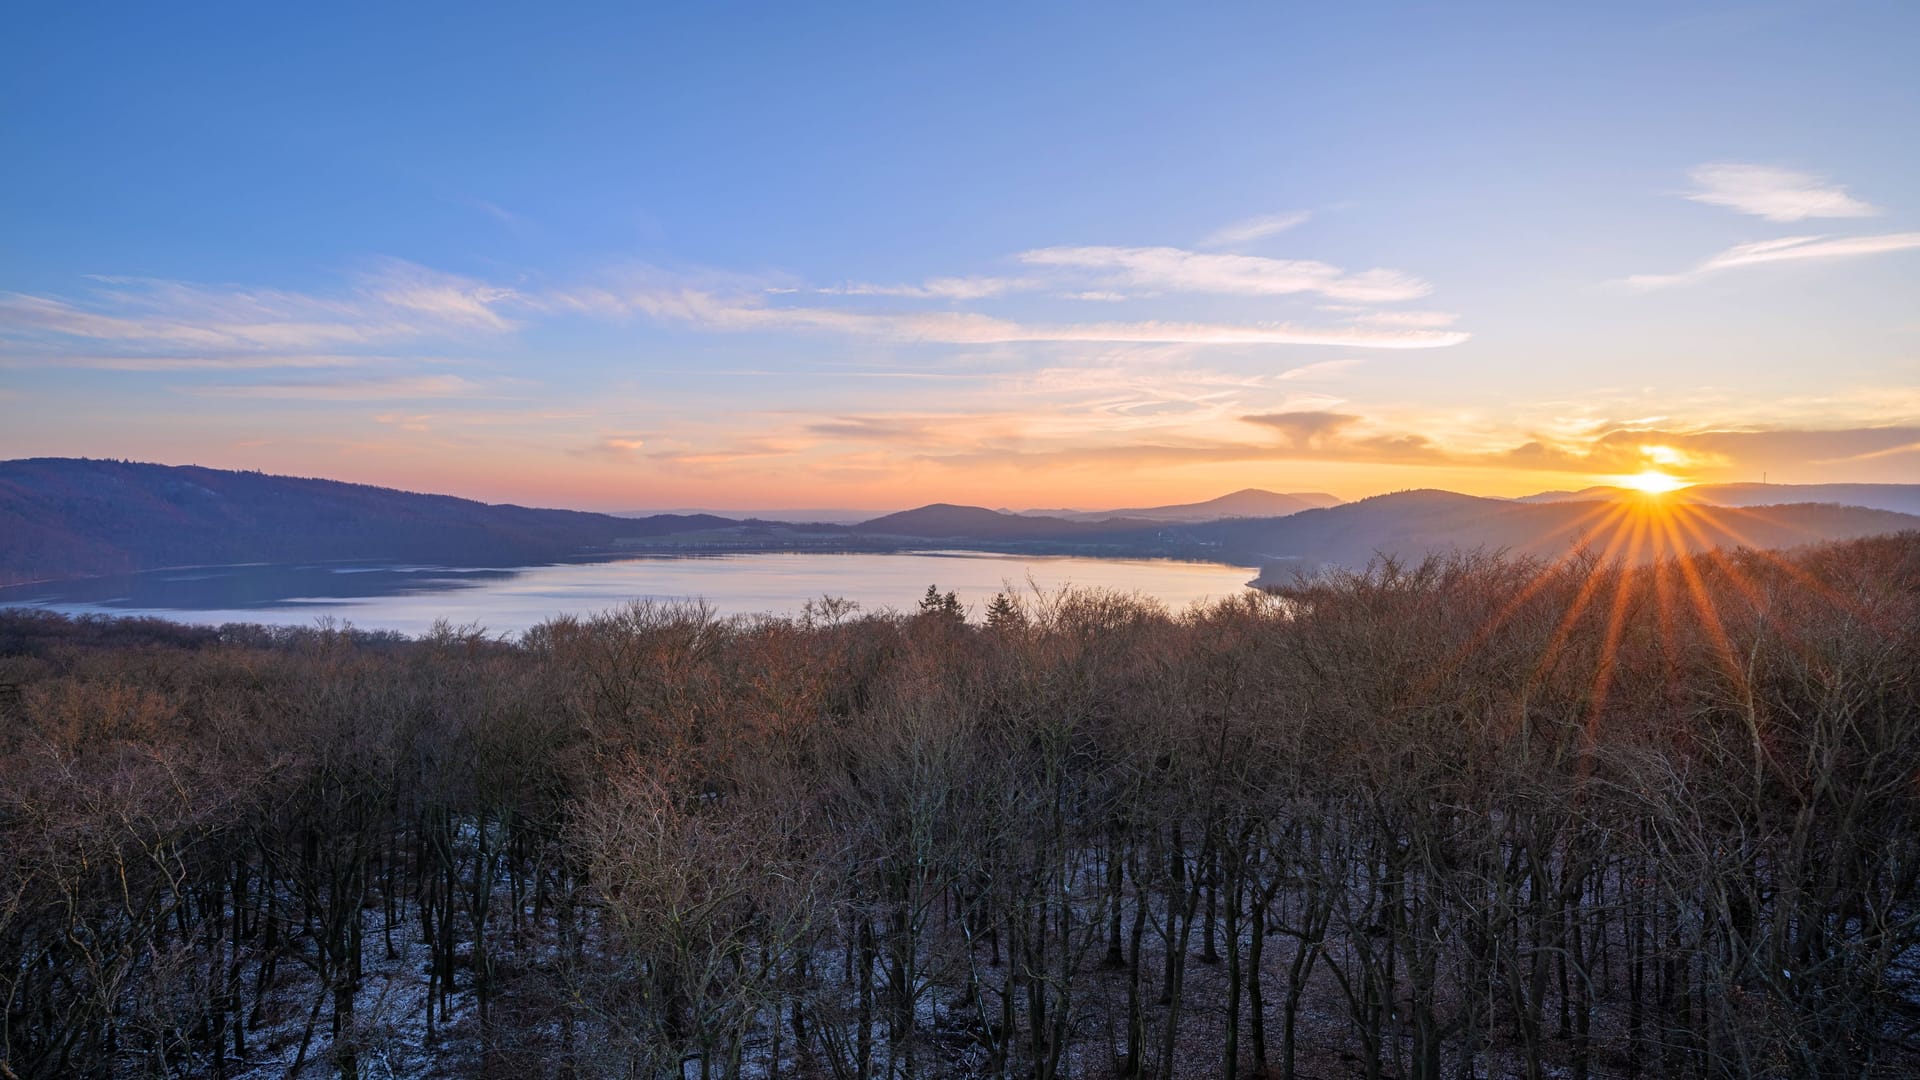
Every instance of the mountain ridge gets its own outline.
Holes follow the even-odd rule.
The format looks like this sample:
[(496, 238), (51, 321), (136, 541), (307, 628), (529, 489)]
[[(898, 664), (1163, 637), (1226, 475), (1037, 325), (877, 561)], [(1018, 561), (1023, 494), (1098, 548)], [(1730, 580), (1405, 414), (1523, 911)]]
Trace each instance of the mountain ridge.
[[(476, 567), (518, 565), (626, 555), (733, 551), (904, 551), (938, 543), (960, 548), (1020, 553), (1184, 558), (1263, 568), (1263, 577), (1318, 566), (1360, 567), (1379, 554), (1410, 559), (1446, 550), (1491, 549), (1554, 558), (1582, 542), (1629, 559), (1661, 553), (1633, 537), (1665, 534), (1669, 551), (1744, 545), (1778, 547), (1920, 529), (1920, 517), (1891, 510), (1815, 503), (1735, 507), (1684, 499), (1661, 501), (1608, 489), (1589, 499), (1562, 492), (1516, 501), (1421, 488), (1269, 517), (1233, 517), (1194, 522), (1119, 517), (1085, 520), (1013, 514), (977, 506), (935, 503), (846, 525), (665, 514), (634, 518), (571, 510), (531, 508), (315, 478), (96, 459), (39, 458), (0, 462), (0, 585), (185, 566), (379, 560)], [(1634, 532), (1656, 505), (1685, 528)]]
[(0, 580), (13, 582), (183, 566), (266, 561), (322, 561), (338, 559), (399, 559), (483, 565), (503, 559), (543, 561), (596, 551), (617, 550), (625, 539), (735, 525), (730, 519), (670, 516), (633, 520), (581, 511), (530, 508), (325, 479), (99, 459), (37, 458), (0, 462)]
[(1096, 511), (1083, 511), (1064, 509), (1005, 511), (1021, 516), (1058, 518), (1071, 521), (1097, 521), (1123, 518), (1140, 520), (1202, 522), (1237, 517), (1266, 517), (1281, 516), (1307, 509), (1324, 508), (1340, 504), (1344, 501), (1329, 494), (1318, 492), (1281, 493), (1257, 488), (1244, 488), (1212, 499), (1190, 503)]
[[(1745, 482), (1724, 484), (1700, 484), (1679, 488), (1660, 497), (1672, 501), (1739, 507), (1824, 503), (1920, 515), (1920, 484), (1869, 483), (1769, 484)], [(1612, 501), (1644, 499), (1644, 492), (1615, 486), (1601, 485), (1575, 491), (1546, 491), (1512, 500), (1524, 503), (1542, 503), (1576, 501)]]
[(1148, 530), (1159, 526), (1159, 522), (1112, 519), (1097, 521), (1078, 521), (1055, 517), (1012, 514), (983, 507), (946, 503), (936, 503), (860, 522), (850, 528), (853, 533), (865, 535), (890, 535), (927, 538), (966, 538), (995, 540), (1088, 537), (1109, 533)]
[(1743, 507), (1651, 500), (1566, 500), (1530, 503), (1427, 489), (1385, 494), (1331, 508), (1262, 521), (1219, 522), (1194, 532), (1225, 549), (1243, 550), (1262, 556), (1261, 582), (1279, 581), (1289, 570), (1329, 565), (1356, 568), (1378, 554), (1407, 560), (1460, 550), (1496, 550), (1523, 556), (1556, 559), (1583, 545), (1600, 555), (1634, 563), (1666, 555), (1736, 547), (1782, 548), (1920, 529), (1920, 516), (1869, 508), (1812, 503)]

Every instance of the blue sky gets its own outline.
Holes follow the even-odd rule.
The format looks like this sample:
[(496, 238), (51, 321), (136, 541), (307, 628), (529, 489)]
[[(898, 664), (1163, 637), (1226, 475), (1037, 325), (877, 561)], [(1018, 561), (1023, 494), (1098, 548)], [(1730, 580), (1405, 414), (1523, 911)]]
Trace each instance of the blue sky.
[(1920, 63), (1920, 7), (1893, 4), (1068, 6), (768, 5), (498, 7), (38, 5), (13, 15), (0, 55), (0, 454), (117, 456), (326, 475), (516, 501), (592, 507), (1114, 503), (1202, 498), (1245, 485), (1354, 495), (1422, 485), (1511, 495), (1661, 467), (1692, 479), (1920, 480)]

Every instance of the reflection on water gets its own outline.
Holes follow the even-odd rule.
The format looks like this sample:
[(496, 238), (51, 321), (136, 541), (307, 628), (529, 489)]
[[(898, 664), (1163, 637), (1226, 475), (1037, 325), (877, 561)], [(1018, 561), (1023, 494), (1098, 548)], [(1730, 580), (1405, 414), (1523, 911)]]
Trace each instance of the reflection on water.
[(1229, 596), (1242, 591), (1253, 572), (1241, 568), (1170, 561), (1000, 555), (965, 552), (928, 552), (908, 554), (809, 554), (777, 553), (635, 558), (514, 568), (471, 569), (393, 564), (250, 565), (165, 571), (0, 589), (0, 606), (36, 606), (64, 612), (153, 615), (194, 623), (246, 622), (304, 625), (328, 615), (363, 628), (422, 633), (437, 619), (484, 626), (491, 632), (517, 632), (558, 614), (590, 614), (636, 598), (701, 598), (724, 614), (797, 614), (805, 601), (827, 595), (855, 600), (867, 611), (912, 608), (931, 583), (956, 592), (977, 616), (993, 593), (1007, 586), (1053, 590), (1069, 585), (1149, 594), (1177, 610), (1196, 600)]

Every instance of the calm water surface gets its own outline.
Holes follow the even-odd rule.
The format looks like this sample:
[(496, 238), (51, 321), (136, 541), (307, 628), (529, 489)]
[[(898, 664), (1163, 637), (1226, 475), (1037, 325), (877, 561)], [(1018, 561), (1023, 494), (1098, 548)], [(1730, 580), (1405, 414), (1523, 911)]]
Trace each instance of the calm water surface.
[(1055, 590), (1069, 585), (1145, 594), (1178, 611), (1193, 602), (1238, 594), (1255, 574), (1252, 569), (1174, 561), (1004, 555), (963, 552), (926, 552), (907, 554), (749, 554), (684, 557), (651, 557), (513, 568), (472, 569), (384, 564), (255, 565), (167, 571), (0, 589), (0, 606), (33, 606), (75, 614), (153, 615), (190, 623), (244, 622), (309, 625), (324, 615), (364, 628), (420, 634), (439, 619), (511, 634), (559, 614), (591, 614), (636, 598), (701, 598), (724, 614), (797, 614), (806, 601), (827, 595), (854, 600), (866, 611), (913, 608), (930, 583), (956, 592), (976, 618), (993, 594), (1003, 588)]

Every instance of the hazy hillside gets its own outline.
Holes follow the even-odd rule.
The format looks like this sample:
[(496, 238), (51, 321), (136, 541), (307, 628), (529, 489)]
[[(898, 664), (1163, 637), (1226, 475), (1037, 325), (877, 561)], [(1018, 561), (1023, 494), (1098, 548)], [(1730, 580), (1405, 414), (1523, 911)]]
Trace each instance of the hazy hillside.
[(1559, 555), (1581, 540), (1620, 558), (1647, 558), (1661, 552), (1744, 546), (1774, 548), (1920, 529), (1920, 517), (1862, 508), (1815, 504), (1738, 508), (1696, 504), (1598, 501), (1525, 503), (1423, 489), (1386, 495), (1334, 507), (1302, 510), (1285, 516), (1225, 519), (1206, 523), (1153, 522), (1134, 518), (1087, 521), (1017, 515), (976, 507), (936, 504), (875, 519), (851, 528), (858, 536), (927, 538), (962, 546), (971, 543), (1068, 549), (1084, 544), (1090, 553), (1197, 557), (1245, 565), (1270, 565), (1282, 576), (1288, 568), (1319, 565), (1362, 566), (1378, 552), (1413, 558), (1447, 550), (1485, 548), (1530, 555)]
[(638, 520), (564, 510), (540, 510), (331, 481), (209, 469), (81, 459), (28, 459), (0, 463), (0, 581), (13, 582), (196, 564), (341, 559), (402, 559), (477, 565), (548, 560), (617, 547), (622, 540), (733, 524), (718, 517), (660, 516)]
[(1310, 509), (1339, 505), (1343, 501), (1327, 493), (1278, 493), (1261, 489), (1248, 488), (1202, 502), (1161, 506), (1097, 511), (1055, 510), (1029, 510), (1017, 512), (1023, 516), (1054, 517), (1074, 521), (1099, 521), (1120, 518), (1153, 521), (1203, 522), (1242, 517), (1275, 517)]
[(1221, 522), (1191, 530), (1196, 538), (1265, 563), (1283, 577), (1290, 564), (1362, 565), (1376, 552), (1411, 558), (1449, 549), (1504, 549), (1518, 554), (1556, 556), (1581, 541), (1622, 558), (1649, 558), (1664, 552), (1743, 546), (1774, 548), (1920, 529), (1920, 517), (1864, 508), (1806, 504), (1743, 508), (1690, 504), (1583, 502), (1520, 503), (1431, 490), (1419, 490), (1380, 496), (1328, 509), (1307, 511), (1280, 519)]
[(1247, 488), (1201, 502), (1152, 507), (1121, 509), (1098, 512), (1099, 517), (1125, 517), (1158, 520), (1208, 521), (1234, 517), (1275, 517), (1306, 510), (1340, 505), (1342, 500), (1328, 494), (1315, 492), (1281, 493), (1261, 489)]
[(1006, 513), (981, 507), (937, 503), (865, 521), (852, 527), (852, 532), (863, 535), (1010, 541), (1088, 538), (1155, 528), (1156, 522), (1116, 520), (1097, 522), (1068, 520)]
[[(1736, 507), (1668, 500), (1513, 501), (1416, 490), (1279, 516), (1239, 517), (1200, 523), (1127, 517), (1083, 521), (1019, 515), (973, 506), (934, 504), (847, 526), (740, 522), (712, 515), (662, 515), (640, 518), (501, 505), (338, 482), (209, 469), (70, 459), (36, 459), (0, 463), (0, 584), (190, 565), (346, 560), (391, 560), (461, 566), (506, 566), (631, 550), (902, 550), (928, 543), (1008, 551), (1195, 558), (1270, 569), (1280, 577), (1290, 568), (1325, 564), (1361, 566), (1378, 551), (1410, 557), (1455, 548), (1485, 548), (1554, 556), (1584, 537), (1599, 549), (1631, 558), (1636, 528), (1666, 540), (1663, 548), (1642, 540), (1640, 552), (1723, 546), (1785, 547), (1920, 528), (1920, 516), (1829, 504)], [(1243, 492), (1199, 506), (1272, 505), (1273, 493)], [(1670, 516), (1645, 514), (1649, 505), (1670, 507)]]
[(664, 515), (720, 517), (731, 520), (794, 523), (823, 523), (837, 525), (852, 525), (875, 517), (875, 511), (846, 508), (804, 508), (731, 510), (702, 507), (688, 508), (675, 507), (656, 510), (613, 511), (612, 516), (631, 519), (653, 517)]
[[(1677, 490), (1665, 496), (1668, 500), (1736, 507), (1747, 507), (1811, 503), (1826, 503), (1883, 510), (1920, 516), (1920, 484), (1850, 483), (1800, 485), (1782, 484), (1737, 483), (1733, 484), (1697, 485)], [(1640, 499), (1642, 494), (1634, 490), (1609, 486), (1598, 486), (1578, 491), (1551, 491), (1525, 497), (1515, 501), (1533, 503)]]

